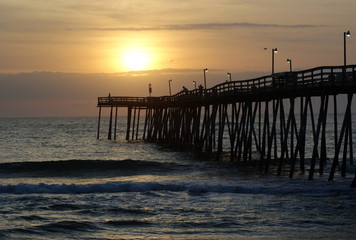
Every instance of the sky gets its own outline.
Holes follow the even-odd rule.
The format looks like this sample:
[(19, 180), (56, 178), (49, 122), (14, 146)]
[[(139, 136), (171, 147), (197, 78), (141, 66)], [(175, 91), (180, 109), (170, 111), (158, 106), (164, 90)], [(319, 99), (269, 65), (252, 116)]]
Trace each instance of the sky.
[(279, 51), (275, 56), (275, 72), (289, 71), (286, 58), (292, 59), (293, 67), (295, 71), (322, 66), (343, 65), (343, 36), (345, 31), (351, 31), (351, 37), (347, 39), (347, 64), (356, 64), (356, 15), (356, 0), (218, 0), (183, 0), (177, 1), (155, 0), (0, 0), (0, 117), (84, 116), (95, 116), (97, 112), (96, 103), (99, 96), (147, 96), (148, 92), (148, 84), (152, 84), (153, 96), (169, 95), (168, 81), (172, 79), (172, 93), (179, 92), (184, 84), (189, 89), (194, 88), (192, 81), (203, 84), (203, 69), (208, 67), (207, 80), (207, 88), (227, 80), (226, 72), (232, 72), (232, 80), (243, 80), (271, 74), (271, 50), (276, 47)]

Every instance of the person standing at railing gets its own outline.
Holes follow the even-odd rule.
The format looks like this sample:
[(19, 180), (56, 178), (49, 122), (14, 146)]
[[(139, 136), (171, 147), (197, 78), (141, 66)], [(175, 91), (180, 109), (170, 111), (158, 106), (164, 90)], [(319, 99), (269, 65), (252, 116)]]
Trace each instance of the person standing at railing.
[(147, 85), (149, 86), (149, 97), (151, 97), (152, 93), (152, 85), (151, 84)]
[(198, 87), (199, 89), (199, 94), (201, 98), (203, 95), (203, 87), (201, 83)]

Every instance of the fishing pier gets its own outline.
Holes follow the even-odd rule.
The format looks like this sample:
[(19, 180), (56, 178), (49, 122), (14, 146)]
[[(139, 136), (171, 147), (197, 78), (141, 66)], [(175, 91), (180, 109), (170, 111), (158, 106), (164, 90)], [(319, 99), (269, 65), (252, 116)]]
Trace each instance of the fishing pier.
[[(278, 73), (249, 80), (224, 82), (208, 89), (199, 89), (186, 92), (180, 92), (172, 96), (150, 97), (133, 97), (117, 96), (99, 97), (97, 106), (99, 110), (98, 128), (97, 137), (99, 139), (102, 108), (110, 108), (108, 134), (107, 139), (116, 139), (118, 108), (127, 108), (126, 140), (137, 139), (169, 145), (182, 149), (189, 148), (200, 154), (228, 155), (232, 161), (255, 161), (264, 172), (269, 172), (273, 163), (277, 176), (286, 172), (291, 179), (297, 171), (303, 174), (308, 174), (308, 178), (312, 179), (315, 173), (324, 174), (328, 172), (328, 179), (333, 180), (337, 172), (341, 177), (346, 176), (347, 168), (353, 164), (352, 114), (351, 110), (353, 96), (356, 91), (356, 64), (347, 66), (326, 66), (300, 71)], [(356, 188), (356, 171), (351, 186)], [(344, 104), (338, 108), (341, 96)], [(328, 147), (331, 141), (333, 148)]]

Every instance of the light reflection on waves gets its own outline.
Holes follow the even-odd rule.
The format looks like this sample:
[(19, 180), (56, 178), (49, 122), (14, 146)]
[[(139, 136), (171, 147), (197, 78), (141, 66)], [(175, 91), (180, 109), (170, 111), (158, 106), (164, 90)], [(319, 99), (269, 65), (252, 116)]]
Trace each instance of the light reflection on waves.
[(96, 224), (88, 221), (71, 221), (67, 220), (65, 221), (58, 221), (45, 224), (40, 224), (35, 226), (24, 228), (15, 228), (4, 231), (4, 233), (19, 234), (34, 235), (32, 234), (39, 235), (46, 235), (49, 233), (53, 234), (54, 233), (62, 233), (60, 234), (66, 233), (82, 231), (84, 232), (97, 230), (99, 229)]
[[(282, 239), (286, 239), (291, 234), (297, 239), (324, 239), (330, 232), (321, 235), (321, 229), (335, 226), (339, 228), (345, 226), (350, 223), (350, 230), (343, 235), (348, 236), (352, 232), (355, 203), (351, 198), (355, 199), (356, 192), (347, 187), (341, 188), (336, 182), (330, 183), (312, 181), (305, 185), (305, 180), (297, 179), (289, 181), (285, 179), (277, 180), (271, 177), (257, 180), (230, 182), (188, 180), (140, 183), (136, 182), (108, 182), (100, 185), (113, 184), (118, 189), (124, 185), (141, 186), (136, 192), (73, 194), (0, 194), (0, 206), (8, 206), (12, 213), (7, 225), (0, 230), (0, 238), (9, 239), (72, 239), (71, 236), (77, 236), (77, 239), (124, 239), (122, 235), (133, 236), (125, 239), (139, 239), (143, 234), (151, 239), (163, 239), (162, 234), (167, 233), (167, 239), (209, 239), (210, 234), (221, 237), (225, 234), (231, 239), (242, 234), (242, 239), (249, 239), (248, 235), (273, 236), (282, 224)], [(0, 219), (6, 216), (0, 207)], [(318, 226), (316, 231), (307, 229), (314, 229), (314, 225)], [(89, 186), (74, 184), (77, 187)], [(175, 191), (174, 186), (182, 187)], [(201, 234), (201, 238), (197, 238), (197, 234)], [(213, 191), (219, 188), (219, 192)], [(176, 236), (183, 233), (186, 235)], [(319, 236), (314, 238), (309, 236)]]

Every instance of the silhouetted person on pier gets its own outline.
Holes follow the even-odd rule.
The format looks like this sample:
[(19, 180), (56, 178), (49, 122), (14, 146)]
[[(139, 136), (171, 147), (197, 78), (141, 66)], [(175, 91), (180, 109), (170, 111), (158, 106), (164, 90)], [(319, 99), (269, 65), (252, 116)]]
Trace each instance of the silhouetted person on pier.
[(188, 89), (184, 86), (183, 85), (183, 90), (181, 91), (185, 92), (188, 92)]
[(149, 96), (151, 97), (152, 92), (152, 88), (150, 83), (149, 85)]
[(203, 95), (203, 87), (201, 83), (199, 86), (198, 85), (200, 97), (204, 96)]

